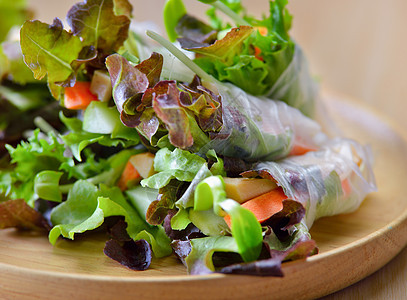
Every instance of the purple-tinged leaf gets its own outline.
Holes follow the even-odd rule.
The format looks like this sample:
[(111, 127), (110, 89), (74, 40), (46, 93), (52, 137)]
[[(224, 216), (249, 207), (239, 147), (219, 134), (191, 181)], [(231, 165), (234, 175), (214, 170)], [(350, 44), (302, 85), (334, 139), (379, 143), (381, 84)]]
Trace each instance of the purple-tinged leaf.
[(152, 252), (149, 243), (145, 240), (142, 239), (137, 241), (127, 241), (122, 243), (122, 244), (115, 240), (111, 240), (107, 241), (103, 251), (108, 257), (133, 270), (146, 270), (150, 266), (152, 258)]
[(166, 93), (168, 89), (168, 84), (164, 81), (159, 82), (162, 67), (163, 59), (161, 55), (157, 53), (153, 53), (150, 58), (142, 62), (135, 67), (123, 57), (117, 54), (111, 55), (106, 59), (106, 65), (110, 75), (113, 88), (113, 96), (118, 110), (121, 114), (121, 120), (127, 127), (136, 127), (140, 125), (139, 129), (144, 136), (150, 140), (157, 131), (160, 123), (156, 116), (154, 111), (149, 109), (152, 105), (154, 95), (158, 93)]
[(121, 120), (124, 125), (131, 128), (134, 128), (140, 125), (142, 113), (140, 112), (135, 112), (137, 113), (130, 115), (131, 114), (127, 114), (123, 111), (122, 110), (120, 117)]
[(220, 273), (229, 274), (251, 275), (260, 276), (269, 276), (282, 277), (284, 276), (281, 267), (282, 262), (280, 257), (268, 258), (270, 259), (259, 260), (254, 262), (248, 263), (233, 264), (225, 267), (219, 270)]
[(188, 85), (180, 84), (180, 89), (185, 92), (181, 92), (180, 97), (180, 101), (182, 106), (193, 112), (198, 120), (200, 126), (203, 131), (218, 131), (222, 125), (222, 113), (221, 96), (214, 93), (208, 89), (201, 85), (201, 82), (198, 76), (195, 76), (192, 82)]
[(267, 169), (262, 169), (260, 170), (250, 170), (242, 172), (240, 175), (244, 177), (250, 178), (259, 176), (262, 178), (271, 180), (275, 182), (277, 181), (274, 178)]
[(42, 230), (50, 230), (50, 226), (44, 217), (37, 211), (31, 207), (22, 199), (17, 199), (15, 200), (10, 200), (0, 203), (0, 229), (9, 228), (27, 229)]
[(166, 94), (168, 91), (168, 85), (174, 81), (168, 81), (162, 80), (164, 81), (160, 81), (151, 88), (148, 88), (144, 93), (141, 99), (141, 104), (137, 107), (137, 111), (142, 111), (146, 108), (154, 106), (153, 105), (153, 98), (157, 95)]
[(175, 83), (168, 83), (168, 93), (155, 96), (153, 100), (153, 107), (157, 115), (167, 127), (171, 144), (182, 149), (185, 149), (192, 146), (194, 142), (191, 131), (187, 112), (181, 107), (180, 100), (180, 92)]
[(237, 177), (243, 172), (246, 170), (250, 169), (250, 164), (246, 163), (243, 159), (231, 157), (224, 156), (223, 158), (224, 164), (224, 168), (226, 172), (228, 177)]
[[(67, 21), (71, 28), (74, 35), (81, 37), (85, 45), (92, 45), (97, 49), (101, 49), (105, 53), (111, 53), (118, 50), (121, 47), (128, 36), (128, 31), (130, 23), (130, 19), (124, 15), (119, 16), (115, 14), (113, 0), (88, 0), (72, 6), (67, 15)], [(129, 2), (124, 0), (120, 1), (116, 0), (115, 2)]]
[(174, 230), (171, 226), (171, 221), (172, 217), (176, 214), (176, 210), (169, 210), (167, 216), (165, 217), (163, 225), (166, 233), (168, 237), (172, 240), (177, 241), (184, 241), (196, 238), (204, 237), (205, 235), (193, 224), (192, 223), (188, 224), (186, 228), (182, 230)]
[(146, 220), (149, 224), (154, 225), (158, 225), (162, 224), (167, 215), (169, 211), (175, 207), (175, 202), (177, 201), (179, 192), (182, 188), (183, 182), (176, 180), (171, 180), (169, 184), (164, 187), (159, 189), (159, 192), (157, 200), (153, 201), (148, 208), (146, 214)]
[[(111, 237), (113, 239), (121, 242), (130, 241), (131, 239), (127, 231), (127, 224), (121, 217), (113, 226), (109, 227), (108, 228), (108, 233)], [(106, 219), (105, 222), (106, 224)]]
[(194, 114), (199, 116), (200, 113), (206, 108), (207, 104), (207, 102), (205, 96), (201, 94), (196, 97), (197, 98), (192, 98), (189, 94), (185, 92), (181, 92), (180, 97), (180, 101), (181, 105), (189, 110), (194, 113)]
[(265, 233), (264, 240), (264, 245), (266, 245), (269, 250), (270, 257), (274, 258), (278, 257), (282, 261), (304, 259), (310, 256), (318, 253), (318, 249), (315, 241), (311, 239), (310, 235), (307, 228), (304, 225), (298, 224), (289, 239), (282, 241), (278, 246), (275, 236), (270, 229)]
[(147, 210), (146, 215), (146, 220), (149, 224), (154, 225), (159, 225), (163, 222), (165, 217), (167, 214), (169, 209), (165, 204), (161, 202), (162, 195), (159, 195), (159, 199), (152, 201)]
[(140, 122), (138, 126), (138, 129), (140, 133), (142, 133), (145, 138), (149, 140), (149, 141), (151, 145), (152, 139), (152, 138), (157, 132), (159, 128), (160, 124), (160, 120), (156, 117), (154, 109), (152, 107), (148, 107), (150, 108), (145, 109), (140, 118)]
[(117, 108), (120, 113), (124, 112), (126, 114), (130, 116), (135, 114), (135, 109), (140, 103), (142, 95), (147, 89), (149, 85), (148, 77), (142, 72), (133, 66), (123, 57), (117, 54), (113, 54), (106, 58), (106, 65), (109, 72), (113, 88), (113, 95)]
[(189, 240), (181, 241), (183, 240), (174, 240), (171, 244), (172, 247), (176, 255), (186, 267), (187, 265), (185, 259), (190, 253), (192, 249), (192, 248), (191, 244)]
[(96, 48), (93, 46), (86, 46), (82, 48), (82, 49), (74, 63), (73, 66), (75, 69), (79, 67), (80, 64), (89, 62), (97, 58), (98, 53), (97, 52)]
[(286, 261), (290, 260), (291, 261), (302, 259), (304, 259), (309, 256), (314, 255), (318, 253), (318, 249), (315, 241), (313, 240), (303, 240), (305, 241), (300, 241), (295, 244), (288, 252), (284, 259)]
[(163, 57), (160, 53), (153, 52), (150, 58), (146, 59), (136, 66), (136, 68), (147, 76), (149, 82), (149, 86), (150, 88), (154, 86), (159, 82), (162, 70), (163, 62)]
[(262, 223), (262, 225), (267, 225), (271, 227), (278, 238), (282, 241), (289, 237), (289, 229), (293, 226), (301, 221), (305, 215), (305, 210), (304, 206), (300, 203), (293, 200), (288, 199), (283, 201), (283, 206), (282, 210), (278, 212), (273, 215), (267, 220)]
[(126, 0), (113, 0), (114, 4), (114, 11), (115, 15), (124, 15), (131, 19), (132, 15), (132, 5)]
[(192, 16), (185, 14), (179, 21), (175, 29), (178, 35), (185, 39), (197, 42), (202, 44), (206, 44), (208, 46), (216, 41), (217, 35), (217, 31), (210, 26), (206, 24)]
[(203, 95), (205, 95), (205, 99), (207, 100), (207, 104), (205, 108), (201, 111), (198, 117), (199, 124), (203, 131), (211, 131), (216, 132), (220, 130), (223, 124), (222, 115), (222, 108), (221, 97), (215, 94), (209, 90), (202, 86), (198, 86), (198, 90), (202, 91)]

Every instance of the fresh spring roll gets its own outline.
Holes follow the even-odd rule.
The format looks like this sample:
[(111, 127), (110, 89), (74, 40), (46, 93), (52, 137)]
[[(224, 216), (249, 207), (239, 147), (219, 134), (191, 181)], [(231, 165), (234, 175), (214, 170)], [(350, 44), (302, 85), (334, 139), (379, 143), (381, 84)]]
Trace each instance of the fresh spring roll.
[(335, 215), (355, 211), (368, 194), (376, 190), (376, 186), (372, 168), (372, 160), (370, 149), (352, 140), (338, 138), (329, 141), (319, 151), (309, 152), (303, 155), (289, 157), (276, 162), (260, 162), (254, 165), (251, 170), (242, 174), (247, 177), (259, 176), (273, 180), (282, 187), (286, 196), (290, 199), (300, 202), (306, 208), (305, 223), (309, 229), (315, 220), (321, 217)]
[(113, 87), (113, 96), (122, 121), (126, 126), (136, 128), (144, 138), (147, 145), (160, 148), (167, 147), (175, 147), (205, 154), (210, 149), (214, 149), (218, 154), (243, 159), (250, 162), (279, 159), (290, 155), (318, 149), (326, 138), (318, 124), (291, 107), (284, 103), (250, 95), (234, 85), (221, 83), (207, 75), (203, 82), (196, 76), (190, 84), (184, 84), (171, 80), (161, 80), (163, 59), (161, 54), (154, 53), (150, 58), (134, 66), (123, 57), (117, 54), (109, 56), (106, 61)]
[[(375, 180), (371, 168), (371, 157), (369, 149), (352, 140), (344, 139), (335, 139), (328, 142), (322, 149), (301, 155), (288, 157), (279, 161), (260, 162), (253, 165), (250, 169), (242, 174), (247, 177), (260, 177), (273, 180), (280, 187), (265, 195), (273, 201), (281, 202), (281, 206), (278, 210), (266, 204), (253, 204), (259, 197), (250, 199), (240, 205), (230, 195), (221, 193), (221, 184), (216, 184), (216, 176), (209, 177), (199, 183), (195, 191), (194, 208), (189, 208), (189, 217), (194, 225), (203, 230), (207, 229), (204, 222), (196, 217), (197, 215), (212, 226), (216, 225), (223, 230), (206, 233), (207, 237), (192, 238), (175, 240), (172, 246), (192, 274), (202, 274), (213, 272), (268, 276), (282, 276), (281, 263), (286, 260), (304, 258), (317, 252), (316, 245), (308, 231), (315, 220), (321, 217), (351, 212), (357, 209), (367, 194), (376, 190)], [(259, 215), (258, 207), (274, 210), (267, 219), (261, 219), (262, 211)], [(225, 229), (220, 225), (225, 212), (231, 235), (225, 234)], [(208, 211), (200, 212), (200, 207), (213, 200), (213, 212)], [(263, 231), (258, 232), (259, 225), (260, 221)], [(237, 254), (243, 258), (244, 264)], [(272, 203), (263, 198), (266, 203)]]

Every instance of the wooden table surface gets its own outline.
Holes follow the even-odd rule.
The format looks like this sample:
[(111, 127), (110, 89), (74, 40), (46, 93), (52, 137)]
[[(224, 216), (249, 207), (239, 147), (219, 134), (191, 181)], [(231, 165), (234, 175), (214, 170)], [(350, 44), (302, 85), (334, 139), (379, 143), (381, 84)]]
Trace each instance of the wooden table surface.
[[(407, 105), (407, 0), (343, 0), (339, 1), (317, 0), (293, 0), (290, 4), (290, 10), (294, 16), (293, 29), (292, 33), (307, 55), (313, 72), (320, 80), (322, 86), (352, 97), (368, 104), (384, 114), (401, 128), (407, 131), (407, 120), (405, 113)], [(323, 298), (324, 299), (405, 299), (407, 294), (407, 247), (397, 256), (381, 269), (356, 284)], [(56, 16), (63, 18), (71, 5), (78, 1), (68, 0), (28, 0), (35, 11), (38, 19), (49, 22)], [(148, 9), (145, 1), (133, 0), (135, 17), (139, 20), (153, 19), (160, 25), (161, 7), (163, 0), (149, 0)], [(267, 10), (268, 1), (264, 0), (244, 0), (251, 14), (258, 15)], [(201, 13), (202, 7), (189, 0), (185, 0), (192, 12)]]

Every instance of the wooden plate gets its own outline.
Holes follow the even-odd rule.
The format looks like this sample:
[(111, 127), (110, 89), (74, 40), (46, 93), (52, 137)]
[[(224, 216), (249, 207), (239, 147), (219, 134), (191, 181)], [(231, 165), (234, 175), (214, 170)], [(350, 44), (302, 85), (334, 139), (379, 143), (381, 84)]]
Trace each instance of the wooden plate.
[(322, 296), (343, 288), (367, 276), (385, 264), (399, 252), (407, 243), (407, 202), (404, 190), (405, 179), (407, 175), (406, 141), (401, 134), (380, 117), (368, 109), (331, 96), (326, 99), (328, 110), (347, 135), (371, 145), (375, 159), (375, 170), (379, 191), (366, 199), (358, 211), (354, 213), (321, 219), (316, 222), (311, 232), (320, 249), (320, 253), (306, 260), (287, 263), (283, 269), (285, 277), (281, 278), (238, 276), (228, 276), (217, 274), (206, 276), (188, 276), (183, 266), (173, 256), (160, 260), (155, 260), (149, 270), (141, 272), (130, 271), (104, 256), (102, 251), (104, 243), (98, 235), (90, 235), (86, 239), (78, 237), (75, 242), (60, 240), (54, 248), (48, 242), (47, 237), (29, 233), (23, 233), (12, 230), (4, 230), (0, 232), (0, 294), (3, 298), (18, 299), (32, 298), (49, 299), (68, 299), (72, 298), (101, 299), (135, 299), (140, 297), (144, 299), (202, 299), (229, 298), (238, 299), (281, 298), (286, 299), (290, 298), (307, 299)]

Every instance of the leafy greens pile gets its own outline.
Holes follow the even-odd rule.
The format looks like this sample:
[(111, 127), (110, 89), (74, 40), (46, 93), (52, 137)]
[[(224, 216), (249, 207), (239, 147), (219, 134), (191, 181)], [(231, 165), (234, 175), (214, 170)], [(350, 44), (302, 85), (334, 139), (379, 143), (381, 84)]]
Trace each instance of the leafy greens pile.
[[(164, 16), (164, 20), (171, 39), (177, 38), (182, 48), (196, 53), (195, 62), (205, 71), (221, 81), (231, 82), (245, 91), (256, 96), (261, 95), (276, 100), (281, 100), (298, 109), (308, 116), (314, 116), (317, 93), (316, 85), (309, 72), (306, 60), (301, 49), (292, 39), (288, 33), (291, 27), (292, 17), (286, 8), (287, 0), (270, 1), (269, 17), (265, 17), (261, 20), (248, 16), (239, 1), (201, 1), (206, 3), (211, 2), (214, 7), (209, 12), (212, 25), (208, 25), (192, 16), (188, 15), (181, 1), (168, 1)], [(227, 23), (226, 24), (216, 15), (216, 11), (221, 11), (228, 15), (240, 27), (234, 27)]]
[[(164, 18), (169, 38), (173, 40), (178, 37), (182, 48), (197, 53), (192, 61), (184, 52), (154, 32), (146, 32), (162, 46), (152, 46), (130, 29), (131, 6), (127, 0), (89, 0), (72, 6), (67, 15), (68, 31), (57, 18), (51, 25), (36, 21), (26, 21), (20, 31), (21, 55), (17, 64), (26, 73), (22, 57), (43, 90), (46, 85), (57, 107), (53, 111), (59, 118), (57, 127), (41, 111), (35, 120), (38, 128), (17, 145), (5, 145), (9, 156), (4, 156), (0, 178), (0, 228), (12, 227), (47, 231), (51, 244), (57, 243), (59, 236), (73, 240), (76, 235), (97, 230), (106, 230), (110, 238), (106, 243), (105, 254), (132, 269), (143, 270), (148, 268), (153, 256), (159, 258), (175, 253), (191, 274), (220, 273), (282, 276), (281, 262), (304, 258), (318, 251), (307, 230), (318, 217), (351, 211), (357, 208), (368, 193), (375, 190), (368, 149), (351, 140), (327, 138), (318, 123), (305, 115), (313, 115), (316, 91), (300, 49), (288, 35), (291, 19), (284, 0), (270, 1), (270, 16), (260, 21), (246, 15), (239, 1), (210, 1), (210, 26), (188, 15), (181, 0), (168, 0), (164, 9)], [(228, 191), (230, 179), (264, 183), (274, 188), (242, 201)], [(8, 55), (7, 61), (2, 89), (18, 88), (20, 97), (30, 90), (32, 80), (22, 81)], [(49, 107), (49, 94), (26, 100), (40, 108)], [(182, 62), (195, 75), (186, 83), (184, 74), (172, 71)], [(237, 28), (225, 23), (217, 16), (217, 9), (226, 12), (236, 22)], [(107, 98), (91, 92), (94, 88), (111, 91)], [(271, 200), (274, 204), (257, 209), (259, 202)], [(13, 93), (7, 100), (14, 106), (19, 103)], [(72, 100), (84, 102), (72, 110)], [(169, 52), (178, 59), (168, 64)], [(15, 126), (8, 120), (5, 128)]]

